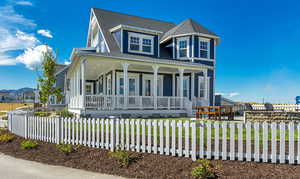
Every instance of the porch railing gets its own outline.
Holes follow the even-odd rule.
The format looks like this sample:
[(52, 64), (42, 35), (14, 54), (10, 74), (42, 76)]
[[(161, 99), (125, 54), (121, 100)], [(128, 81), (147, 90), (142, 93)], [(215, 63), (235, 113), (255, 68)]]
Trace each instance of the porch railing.
[(88, 108), (93, 108), (103, 110), (129, 109), (134, 109), (138, 110), (143, 109), (156, 109), (165, 110), (186, 109), (186, 98), (178, 97), (173, 97), (157, 96), (159, 97), (155, 98), (152, 96), (128, 96), (126, 99), (124, 96), (104, 95), (87, 95), (85, 98), (85, 107)]

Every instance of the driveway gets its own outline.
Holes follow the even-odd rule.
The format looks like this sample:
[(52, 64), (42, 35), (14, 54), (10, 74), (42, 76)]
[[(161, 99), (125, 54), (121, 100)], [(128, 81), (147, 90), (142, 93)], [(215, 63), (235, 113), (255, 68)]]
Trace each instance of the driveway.
[(68, 168), (59, 166), (53, 166), (39, 163), (35, 162), (18, 159), (0, 153), (0, 174), (2, 179), (57, 179), (61, 178), (66, 179), (80, 179), (84, 178), (93, 179), (124, 179), (121, 177), (90, 172), (77, 169)]

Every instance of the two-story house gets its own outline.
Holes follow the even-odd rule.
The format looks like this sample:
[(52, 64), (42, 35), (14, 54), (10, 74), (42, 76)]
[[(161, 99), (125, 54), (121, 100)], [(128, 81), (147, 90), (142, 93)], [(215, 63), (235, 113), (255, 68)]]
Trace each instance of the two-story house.
[(67, 95), (69, 111), (82, 115), (100, 116), (119, 115), (136, 117), (155, 116), (187, 116), (192, 114), (192, 105), (214, 105), (216, 51), (216, 47), (219, 43), (219, 37), (215, 34), (193, 20), (189, 19), (177, 24), (99, 9), (91, 9), (86, 48), (73, 48), (71, 56), (72, 63), (69, 67), (67, 75)]

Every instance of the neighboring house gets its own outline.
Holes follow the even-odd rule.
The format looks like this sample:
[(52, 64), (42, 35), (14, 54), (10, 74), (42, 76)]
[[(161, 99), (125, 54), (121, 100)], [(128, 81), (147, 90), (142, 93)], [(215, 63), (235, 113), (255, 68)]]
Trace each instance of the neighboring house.
[(220, 41), (218, 36), (193, 20), (188, 19), (178, 24), (118, 13), (106, 10), (92, 8), (91, 11), (86, 48), (74, 48), (71, 55), (72, 62), (67, 73), (67, 82), (68, 110), (79, 115), (104, 116), (112, 115), (135, 116), (183, 116), (192, 115), (192, 105), (214, 105), (216, 48)]
[(238, 105), (239, 103), (234, 101), (227, 98), (222, 97), (222, 95), (215, 95), (215, 105), (218, 106), (231, 106)]
[(57, 101), (56, 96), (50, 96), (49, 99), (49, 105), (56, 105), (65, 106), (66, 102), (66, 90), (65, 86), (66, 80), (66, 76), (68, 69), (68, 65), (58, 64), (56, 64), (55, 71), (55, 79), (56, 81), (54, 87), (62, 90), (63, 100), (59, 102)]
[(0, 102), (5, 102), (7, 100), (8, 96), (10, 93), (8, 92), (0, 92)]

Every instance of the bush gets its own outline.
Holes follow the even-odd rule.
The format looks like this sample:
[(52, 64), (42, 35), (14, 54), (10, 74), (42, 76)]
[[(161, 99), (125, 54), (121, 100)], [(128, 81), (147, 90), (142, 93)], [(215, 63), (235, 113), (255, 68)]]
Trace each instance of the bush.
[(198, 161), (202, 164), (192, 169), (192, 175), (194, 178), (201, 179), (213, 179), (217, 178), (216, 172), (215, 170), (219, 167), (214, 166), (209, 160), (205, 159), (201, 160)]
[(38, 142), (30, 140), (25, 140), (21, 142), (21, 148), (24, 149), (34, 149), (38, 147)]
[(68, 154), (74, 151), (74, 149), (72, 145), (68, 144), (58, 144), (56, 147), (58, 150), (66, 154)]
[(71, 117), (69, 118), (73, 117), (73, 114), (66, 109), (60, 111), (56, 111), (56, 115), (60, 116), (61, 117)]
[[(14, 136), (10, 134), (2, 134), (4, 135), (0, 135), (0, 142), (2, 142), (6, 143), (11, 142), (14, 138)], [(1, 133), (3, 133), (2, 130)]]
[(2, 120), (8, 120), (8, 118), (9, 117), (6, 116), (2, 117)]
[(48, 117), (52, 114), (49, 112), (36, 112), (35, 111), (34, 116), (43, 117)]
[(131, 163), (136, 161), (136, 160), (140, 158), (140, 155), (138, 154), (130, 153), (126, 151), (121, 150), (114, 152), (110, 152), (109, 155), (114, 158), (118, 159), (118, 160), (120, 167), (124, 167), (128, 168), (128, 167)]

